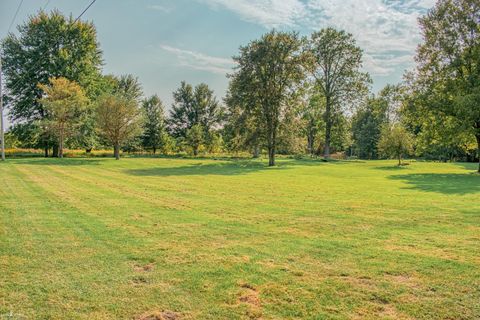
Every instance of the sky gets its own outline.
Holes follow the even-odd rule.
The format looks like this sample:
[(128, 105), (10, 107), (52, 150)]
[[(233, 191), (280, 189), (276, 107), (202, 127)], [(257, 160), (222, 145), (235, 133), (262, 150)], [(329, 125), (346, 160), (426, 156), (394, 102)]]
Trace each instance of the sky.
[[(172, 93), (183, 80), (194, 85), (205, 82), (213, 89), (220, 100), (224, 96), (228, 85), (227, 73), (232, 72), (233, 62), (231, 58), (237, 54), (239, 46), (247, 44), (273, 28), (284, 31), (294, 30), (306, 36), (322, 28), (331, 26), (353, 34), (358, 44), (364, 51), (364, 69), (370, 73), (374, 81), (372, 89), (375, 93), (388, 83), (394, 84), (400, 82), (404, 71), (412, 67), (416, 46), (421, 40), (417, 19), (435, 4), (435, 0), (97, 0), (81, 19), (95, 22), (104, 60), (104, 73), (117, 75), (130, 73), (138, 77), (146, 95), (158, 94), (168, 108), (172, 102)], [(16, 26), (43, 8), (48, 11), (55, 8), (67, 15), (78, 16), (92, 0), (24, 0), (10, 31), (16, 33)], [(17, 8), (21, 0), (0, 0), (0, 38), (4, 38)]]

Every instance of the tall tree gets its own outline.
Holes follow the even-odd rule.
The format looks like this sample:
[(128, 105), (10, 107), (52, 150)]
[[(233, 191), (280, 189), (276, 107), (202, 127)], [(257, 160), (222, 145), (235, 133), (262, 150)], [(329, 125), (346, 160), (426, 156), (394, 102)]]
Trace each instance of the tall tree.
[(252, 113), (252, 108), (248, 108), (246, 99), (242, 98), (242, 93), (240, 89), (240, 81), (239, 77), (231, 77), (231, 79), (225, 100), (226, 108), (226, 121), (223, 132), (227, 142), (228, 149), (235, 152), (247, 150), (251, 152), (254, 158), (259, 158), (261, 149), (263, 147), (264, 139), (263, 127), (256, 124), (254, 111)]
[(114, 147), (114, 156), (118, 161), (120, 157), (120, 147), (140, 134), (141, 128), (142, 114), (140, 109), (135, 101), (119, 94), (107, 94), (99, 98), (96, 114), (96, 121), (100, 135)]
[(238, 65), (235, 72), (232, 76), (232, 80), (237, 82), (234, 94), (244, 101), (241, 106), (250, 109), (250, 113), (258, 126), (263, 128), (259, 131), (265, 135), (269, 158), (269, 166), (275, 165), (275, 159), (278, 131), (287, 111), (292, 107), (291, 98), (295, 93), (294, 89), (304, 78), (304, 55), (302, 51), (303, 42), (296, 33), (271, 31), (257, 40), (251, 42), (246, 46), (240, 47), (240, 55), (234, 58)]
[(44, 92), (44, 96), (40, 101), (47, 115), (46, 126), (58, 140), (58, 146), (59, 150), (58, 157), (63, 158), (63, 154), (64, 144), (66, 137), (73, 135), (75, 131), (81, 123), (81, 119), (88, 105), (88, 100), (85, 95), (83, 89), (76, 83), (64, 78), (50, 78), (50, 85), (39, 85)]
[(360, 71), (362, 64), (362, 51), (356, 44), (355, 40), (352, 35), (343, 31), (338, 31), (332, 28), (327, 28), (312, 34), (309, 45), (311, 56), (311, 73), (315, 81), (315, 85), (319, 90), (321, 95), (325, 100), (325, 111), (324, 115), (325, 127), (325, 134), (324, 157), (327, 158), (330, 156), (331, 134), (335, 113), (342, 112), (346, 107), (355, 105), (365, 97), (368, 91), (368, 85), (370, 81), (369, 75)]
[[(194, 88), (189, 84), (182, 82), (180, 87), (173, 93), (174, 101), (168, 122), (168, 126), (171, 133), (174, 137), (185, 140), (194, 141), (187, 138), (187, 132), (194, 126), (198, 126), (202, 128), (202, 141), (214, 141), (210, 138), (213, 133), (212, 131), (218, 127), (222, 121), (224, 112), (222, 108), (214, 95), (213, 91), (206, 84), (202, 83), (198, 85)], [(197, 135), (198, 128), (194, 130)]]
[(479, 161), (478, 173), (480, 173), (480, 62), (480, 3), (476, 0), (439, 0), (434, 8), (419, 20), (423, 37), (423, 41), (417, 51), (416, 60), (418, 64), (416, 74), (415, 88), (423, 97), (417, 107), (420, 115), (447, 116), (455, 118), (461, 126), (457, 129), (463, 130), (474, 136), (477, 142), (477, 150)]
[[(91, 98), (95, 91), (96, 85), (100, 76), (100, 69), (102, 62), (101, 53), (96, 37), (96, 29), (92, 23), (74, 20), (71, 16), (67, 18), (56, 10), (48, 14), (42, 11), (28, 19), (28, 21), (18, 27), (19, 35), (17, 36), (11, 33), (2, 41), (4, 72), (6, 76), (7, 100), (11, 120), (34, 126), (37, 121), (46, 119), (47, 115), (43, 105), (38, 101), (43, 95), (42, 87), (37, 84), (48, 84), (49, 78), (64, 77), (81, 85), (86, 91), (86, 95)], [(49, 140), (45, 137), (42, 142), (46, 155), (48, 155)]]
[(381, 101), (375, 97), (371, 97), (364, 107), (359, 108), (352, 118), (352, 136), (354, 144), (353, 147), (356, 155), (362, 159), (378, 159), (378, 147), (377, 149), (378, 142), (381, 136), (381, 129), (387, 124), (387, 120)]
[(302, 118), (304, 122), (303, 128), (305, 134), (307, 138), (307, 150), (310, 155), (313, 156), (317, 154), (317, 144), (319, 143), (318, 138), (320, 132), (324, 126), (324, 123), (322, 119), (322, 115), (324, 111), (324, 107), (320, 104), (324, 104), (324, 100), (319, 94), (315, 94), (309, 97), (302, 110)]
[(144, 100), (142, 104), (143, 108), (144, 115), (143, 132), (142, 138), (143, 146), (147, 148), (152, 148), (154, 155), (157, 149), (162, 145), (166, 133), (165, 130), (165, 117), (163, 105), (161, 99), (156, 95), (154, 95), (149, 98)]
[(139, 103), (143, 94), (141, 85), (137, 77), (130, 74), (126, 74), (119, 77), (113, 77), (113, 93), (124, 97), (128, 100), (130, 100), (134, 102)]

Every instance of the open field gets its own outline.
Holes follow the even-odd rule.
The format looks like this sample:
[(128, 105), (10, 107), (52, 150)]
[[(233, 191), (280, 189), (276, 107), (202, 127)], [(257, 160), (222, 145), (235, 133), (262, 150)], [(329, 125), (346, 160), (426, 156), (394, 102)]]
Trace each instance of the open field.
[(268, 168), (265, 161), (236, 161), (197, 159), (126, 158), (119, 161), (108, 159), (12, 159), (0, 165), (0, 319), (11, 313), (18, 319), (142, 319), (155, 314), (166, 319), (292, 319), (296, 318), (317, 319), (480, 319), (480, 176), (473, 174), (476, 164), (448, 164), (415, 162), (406, 167), (396, 168), (393, 161), (342, 161), (326, 163), (317, 161), (280, 160), (278, 167)]

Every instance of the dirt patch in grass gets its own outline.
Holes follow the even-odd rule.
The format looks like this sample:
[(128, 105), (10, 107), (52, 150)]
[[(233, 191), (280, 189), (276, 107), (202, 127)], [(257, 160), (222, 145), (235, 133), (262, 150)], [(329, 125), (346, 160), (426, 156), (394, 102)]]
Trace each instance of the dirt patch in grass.
[(172, 311), (166, 310), (164, 311), (159, 311), (147, 312), (135, 318), (135, 320), (179, 320), (181, 316), (177, 313)]
[(155, 265), (153, 264), (155, 263), (149, 263), (144, 265), (136, 264), (133, 267), (134, 271), (139, 272), (148, 272), (153, 271)]
[(246, 314), (251, 319), (260, 319), (262, 316), (262, 311), (261, 302), (258, 290), (252, 285), (248, 283), (243, 283), (239, 285), (242, 289), (242, 290), (238, 299), (238, 303), (246, 304), (248, 308)]

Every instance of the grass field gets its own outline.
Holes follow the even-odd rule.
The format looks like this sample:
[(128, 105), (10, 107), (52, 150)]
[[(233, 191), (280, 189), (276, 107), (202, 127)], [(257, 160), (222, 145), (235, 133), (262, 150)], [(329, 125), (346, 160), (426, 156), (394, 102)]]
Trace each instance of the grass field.
[(325, 163), (320, 161), (280, 160), (278, 167), (268, 168), (265, 161), (235, 161), (204, 159), (125, 158), (120, 161), (108, 159), (13, 159), (0, 164), (0, 319), (99, 319), (356, 319), (480, 319), (480, 176), (473, 174), (476, 164), (447, 164), (418, 162), (399, 169), (393, 161), (341, 161)]

